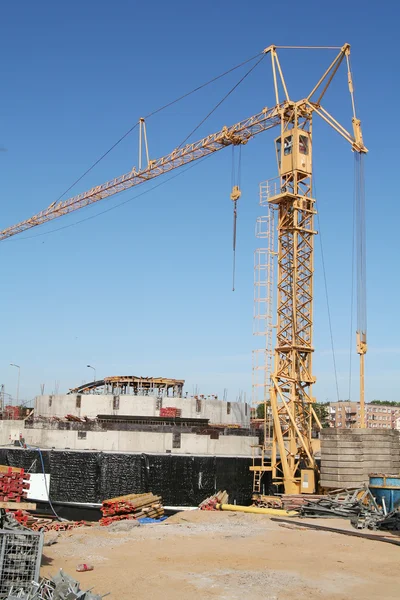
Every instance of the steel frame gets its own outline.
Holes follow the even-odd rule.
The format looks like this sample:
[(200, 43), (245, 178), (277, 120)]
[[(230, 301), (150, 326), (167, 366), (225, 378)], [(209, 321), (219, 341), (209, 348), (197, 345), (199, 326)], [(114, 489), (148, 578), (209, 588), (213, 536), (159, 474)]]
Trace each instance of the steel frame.
[[(286, 494), (299, 492), (299, 466), (316, 469), (311, 442), (313, 419), (312, 405), (315, 401), (311, 390), (315, 379), (312, 374), (312, 355), (314, 350), (312, 342), (313, 306), (313, 277), (314, 267), (313, 250), (315, 201), (312, 197), (312, 176), (293, 169), (290, 173), (281, 176), (280, 193), (268, 199), (278, 210), (278, 270), (277, 293), (277, 331), (271, 391), (271, 407), (274, 424), (274, 433), (271, 460), (273, 482), (284, 481)], [(312, 133), (312, 115), (297, 104), (289, 121), (283, 116), (281, 124), (282, 134), (289, 129), (300, 129)]]

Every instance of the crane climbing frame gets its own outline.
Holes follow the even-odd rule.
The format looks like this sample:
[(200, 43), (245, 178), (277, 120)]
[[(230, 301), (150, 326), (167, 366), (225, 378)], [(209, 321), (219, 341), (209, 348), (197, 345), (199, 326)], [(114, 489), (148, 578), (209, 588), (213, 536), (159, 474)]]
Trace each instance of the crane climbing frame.
[[(313, 421), (320, 425), (315, 410), (312, 389), (315, 379), (312, 371), (313, 341), (313, 287), (314, 255), (313, 251), (315, 200), (312, 195), (312, 117), (317, 114), (350, 143), (352, 150), (360, 154), (368, 152), (363, 143), (360, 120), (356, 117), (350, 61), (350, 45), (346, 43), (307, 97), (295, 102), (290, 98), (278, 56), (278, 46), (269, 46), (264, 51), (271, 59), (276, 104), (246, 119), (195, 142), (183, 146), (156, 160), (149, 159), (145, 123), (140, 119), (139, 158), (139, 169), (133, 168), (130, 172), (64, 201), (58, 201), (32, 217), (0, 232), (1, 241), (138, 185), (230, 146), (243, 145), (255, 136), (276, 126), (280, 126), (280, 133), (276, 143), (279, 177), (279, 190), (267, 200), (277, 214), (278, 250), (277, 255), (277, 328), (273, 371), (270, 382), (265, 381), (264, 399), (269, 398), (273, 427), (272, 443), (267, 454), (265, 438), (260, 458), (251, 468), (254, 474), (255, 490), (260, 491), (262, 474), (271, 470), (274, 483), (283, 484), (286, 493), (314, 492), (316, 467), (311, 438)], [(344, 58), (347, 62), (348, 82), (353, 112), (351, 134), (320, 104)], [(145, 141), (147, 165), (142, 168), (142, 135)], [(280, 99), (281, 89), (284, 97)]]

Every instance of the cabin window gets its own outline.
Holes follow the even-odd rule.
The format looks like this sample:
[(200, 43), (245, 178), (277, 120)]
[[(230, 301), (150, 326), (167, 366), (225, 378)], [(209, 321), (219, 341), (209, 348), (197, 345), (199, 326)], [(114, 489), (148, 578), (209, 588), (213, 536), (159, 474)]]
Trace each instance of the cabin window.
[(81, 408), (81, 395), (77, 395), (76, 398), (76, 408)]
[(299, 138), (299, 150), (300, 154), (307, 155), (309, 154), (309, 139), (308, 137), (304, 135), (300, 135)]
[(292, 152), (292, 137), (291, 135), (284, 138), (284, 155), (290, 155)]
[(114, 396), (113, 401), (113, 410), (119, 410), (120, 404), (120, 400), (119, 396)]
[(230, 414), (231, 412), (231, 402), (227, 402), (227, 414)]
[(85, 431), (78, 431), (78, 439), (86, 439), (87, 437), (87, 432)]

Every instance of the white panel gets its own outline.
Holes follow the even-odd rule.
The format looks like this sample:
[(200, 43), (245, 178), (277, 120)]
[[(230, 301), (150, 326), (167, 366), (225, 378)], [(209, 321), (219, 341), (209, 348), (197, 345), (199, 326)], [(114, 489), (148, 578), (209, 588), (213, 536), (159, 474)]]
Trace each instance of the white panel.
[(30, 487), (27, 494), (27, 498), (30, 500), (39, 500), (48, 501), (48, 495), (46, 490), (46, 481), (47, 483), (47, 489), (50, 490), (50, 474), (45, 474), (46, 480), (45, 483), (44, 475), (41, 473), (37, 474), (30, 474)]

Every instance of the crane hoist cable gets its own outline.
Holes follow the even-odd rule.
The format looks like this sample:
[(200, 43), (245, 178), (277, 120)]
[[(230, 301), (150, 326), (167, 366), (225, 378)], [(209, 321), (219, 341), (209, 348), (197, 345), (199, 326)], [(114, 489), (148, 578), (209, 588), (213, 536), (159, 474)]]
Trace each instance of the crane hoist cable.
[(361, 428), (366, 428), (365, 415), (365, 371), (364, 366), (367, 349), (367, 324), (366, 301), (366, 237), (365, 204), (364, 165), (362, 154), (355, 153), (355, 197), (356, 227), (356, 265), (357, 287), (357, 329), (356, 336), (357, 352), (360, 357), (360, 424)]
[(354, 304), (354, 283), (355, 261), (355, 241), (356, 229), (355, 231), (356, 223), (355, 224), (356, 216), (356, 175), (355, 158), (354, 160), (354, 174), (353, 197), (352, 224), (352, 240), (351, 263), (351, 282), (350, 305), (350, 320), (349, 343), (349, 377), (348, 398), (351, 402), (352, 392), (352, 368), (353, 346), (353, 326)]
[(236, 260), (236, 251), (237, 229), (237, 202), (241, 195), (241, 191), (240, 187), (241, 181), (241, 146), (239, 146), (239, 155), (237, 167), (236, 168), (235, 161), (235, 146), (232, 146), (232, 190), (229, 198), (233, 201), (233, 255), (232, 278), (232, 291), (235, 291), (235, 282)]

